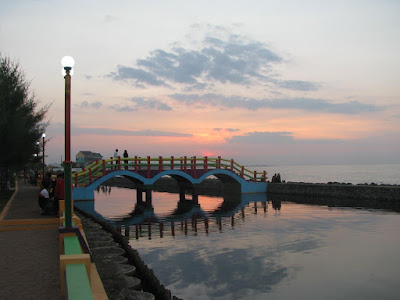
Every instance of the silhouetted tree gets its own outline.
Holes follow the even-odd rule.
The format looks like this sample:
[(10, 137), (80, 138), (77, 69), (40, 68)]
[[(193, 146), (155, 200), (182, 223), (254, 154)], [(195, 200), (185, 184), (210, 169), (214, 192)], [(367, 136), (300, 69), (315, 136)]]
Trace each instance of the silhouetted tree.
[(8, 57), (3, 57), (0, 53), (0, 155), (0, 185), (1, 189), (5, 189), (9, 178), (10, 171), (17, 171), (22, 169), (27, 163), (32, 162), (33, 154), (37, 152), (37, 143), (48, 124), (43, 120), (50, 106), (49, 104), (41, 108), (37, 108), (38, 104), (34, 94), (29, 91), (30, 84), (25, 80), (25, 75), (20, 69), (19, 65), (11, 61)]

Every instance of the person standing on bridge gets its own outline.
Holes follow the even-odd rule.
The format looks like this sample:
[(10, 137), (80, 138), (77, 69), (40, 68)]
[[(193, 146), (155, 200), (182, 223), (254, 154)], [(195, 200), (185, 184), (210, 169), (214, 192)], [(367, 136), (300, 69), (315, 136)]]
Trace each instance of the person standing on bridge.
[[(115, 149), (114, 156), (113, 155), (114, 159), (118, 159), (119, 154), (118, 153), (118, 149)], [(117, 161), (115, 161), (115, 164), (117, 164)]]
[[(127, 150), (124, 150), (123, 156), (124, 158), (128, 158), (129, 156), (127, 152)], [(125, 166), (125, 170), (129, 169), (128, 168), (128, 160), (124, 160)]]

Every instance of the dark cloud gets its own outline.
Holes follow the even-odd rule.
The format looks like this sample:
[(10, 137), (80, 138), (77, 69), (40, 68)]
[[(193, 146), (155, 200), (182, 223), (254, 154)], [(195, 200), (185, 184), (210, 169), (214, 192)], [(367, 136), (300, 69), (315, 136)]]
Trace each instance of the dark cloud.
[(335, 139), (295, 139), (292, 132), (259, 132), (251, 132), (241, 135), (232, 136), (232, 137), (225, 140), (229, 143), (242, 144), (273, 144), (277, 145), (300, 144), (310, 144), (314, 145), (333, 144), (337, 145), (341, 143), (345, 143), (345, 140)]
[(104, 16), (103, 23), (108, 23), (113, 22), (119, 19), (118, 17), (108, 14)]
[(282, 58), (268, 49), (262, 43), (250, 41), (243, 41), (243, 39), (232, 35), (228, 41), (224, 41), (220, 39), (208, 36), (205, 40), (206, 47), (202, 50), (210, 59), (210, 68), (207, 78), (224, 83), (228, 82), (240, 84), (254, 84), (256, 79), (261, 78), (263, 79), (268, 78), (265, 73), (269, 68), (272, 63), (278, 63), (282, 61)]
[(167, 104), (163, 102), (156, 99), (150, 98), (139, 97), (135, 97), (128, 100), (134, 104), (130, 105), (126, 105), (122, 106), (117, 104), (109, 106), (108, 108), (115, 111), (120, 112), (125, 112), (138, 111), (142, 109), (151, 109), (165, 111), (169, 111), (173, 109)]
[(140, 69), (132, 68), (119, 65), (117, 68), (117, 72), (115, 74), (114, 72), (109, 74), (113, 79), (118, 80), (133, 80), (135, 85), (139, 87), (143, 86), (140, 84), (147, 84), (157, 86), (162, 86), (166, 85), (163, 81), (158, 79), (158, 77), (150, 72)]
[(73, 127), (73, 135), (94, 135), (117, 136), (154, 136), (152, 137), (158, 136), (181, 137), (190, 137), (193, 135), (171, 132), (158, 131), (150, 130), (141, 130), (137, 131), (125, 130), (120, 130), (105, 128), (98, 128), (78, 127)]
[(267, 101), (266, 105), (271, 108), (282, 109), (299, 109), (309, 111), (344, 114), (355, 114), (369, 112), (376, 112), (381, 110), (381, 108), (374, 105), (369, 104), (365, 104), (358, 101), (352, 101), (348, 102), (336, 103), (324, 99), (306, 98), (295, 98), (291, 99), (269, 100), (263, 100)]
[[(115, 135), (124, 136), (140, 136), (144, 137), (147, 136), (154, 137), (158, 136), (179, 137), (192, 137), (192, 134), (186, 134), (174, 132), (168, 132), (153, 130), (119, 130), (107, 128), (99, 128), (79, 127), (72, 125), (72, 135), (100, 135), (111, 136)], [(51, 123), (46, 133), (49, 133), (49, 136), (63, 135), (65, 130), (64, 123), (59, 122), (55, 123)]]
[(78, 104), (76, 104), (73, 106), (79, 109), (100, 109), (98, 108), (102, 107), (102, 103), (98, 101), (90, 103), (88, 101), (84, 101)]
[(232, 143), (255, 144), (290, 144), (294, 142), (294, 139), (291, 132), (252, 132), (244, 135), (233, 136), (232, 138), (228, 138), (226, 142)]
[(205, 88), (213, 86), (211, 85), (213, 84), (208, 85), (205, 83), (200, 83), (198, 82), (194, 84), (189, 85), (191, 84), (185, 85), (185, 87), (183, 89), (184, 92), (191, 92), (195, 91), (207, 89)]
[(240, 129), (226, 128), (225, 129), (221, 128), (213, 128), (214, 131), (222, 131), (224, 130), (230, 132), (235, 132), (240, 131)]
[(307, 91), (314, 91), (319, 89), (320, 85), (320, 84), (312, 82), (303, 81), (295, 80), (287, 80), (285, 81), (277, 81), (277, 85), (283, 88), (292, 90)]
[(272, 84), (277, 88), (305, 91), (314, 90), (318, 88), (317, 84), (310, 82), (295, 80), (278, 81), (276, 75), (270, 76), (274, 64), (283, 63), (283, 57), (269, 49), (264, 43), (250, 40), (238, 35), (226, 34), (225, 38), (220, 38), (213, 35), (207, 35), (203, 40), (200, 47), (195, 50), (177, 46), (169, 50), (157, 49), (153, 51), (145, 58), (136, 60), (136, 67), (132, 67), (119, 65), (116, 72), (112, 72), (108, 75), (115, 80), (131, 80), (137, 87), (154, 86), (171, 86), (178, 83), (184, 91), (202, 90), (213, 87), (216, 82), (223, 83), (229, 83), (248, 86)]
[(141, 108), (148, 109), (154, 109), (158, 110), (169, 111), (173, 109), (168, 105), (156, 99), (139, 97), (135, 97), (130, 99), (134, 104), (135, 102), (135, 108), (137, 109)]
[(150, 57), (146, 59), (137, 61), (138, 67), (143, 67), (156, 76), (176, 83), (195, 84), (197, 83), (196, 77), (200, 77), (203, 72), (207, 70), (208, 58), (204, 55), (197, 51), (188, 51), (182, 48), (175, 48), (172, 53), (161, 50), (157, 50), (151, 53)]
[[(180, 103), (178, 105), (194, 106), (198, 108), (209, 106), (219, 107), (225, 109), (241, 108), (253, 111), (261, 109), (296, 109), (310, 112), (340, 114), (356, 114), (381, 111), (384, 108), (369, 104), (365, 104), (355, 100), (347, 102), (337, 103), (325, 99), (311, 98), (291, 98), (271, 99), (263, 98), (259, 99), (236, 96), (226, 96), (218, 94), (200, 94), (193, 93), (189, 94), (171, 94), (170, 98)], [(166, 103), (155, 98), (139, 97), (134, 97), (129, 99), (130, 105), (121, 105), (117, 104), (106, 107), (117, 112), (125, 112), (138, 111), (144, 109), (149, 109), (163, 111), (172, 111), (173, 107)], [(97, 101), (93, 102), (84, 101), (74, 105), (75, 108), (82, 109), (99, 109), (103, 106), (101, 102)]]
[(127, 105), (123, 106), (118, 105), (116, 104), (117, 105), (112, 105), (108, 107), (109, 109), (119, 112), (129, 112), (135, 111), (139, 110), (135, 108)]
[(217, 106), (225, 108), (243, 108), (255, 111), (263, 108), (276, 109), (296, 109), (314, 112), (336, 113), (345, 114), (355, 114), (367, 112), (376, 112), (381, 110), (382, 108), (369, 104), (365, 104), (358, 101), (353, 101), (341, 103), (335, 103), (331, 101), (323, 99), (307, 98), (277, 99), (264, 99), (247, 98), (236, 96), (229, 97), (217, 94), (206, 94), (202, 95), (198, 94), (174, 94), (169, 96), (175, 100), (186, 105), (208, 105)]

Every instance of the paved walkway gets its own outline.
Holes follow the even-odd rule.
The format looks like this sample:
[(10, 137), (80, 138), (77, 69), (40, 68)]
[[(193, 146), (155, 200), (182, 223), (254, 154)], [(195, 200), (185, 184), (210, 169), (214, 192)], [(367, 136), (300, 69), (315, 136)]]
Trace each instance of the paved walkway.
[(0, 220), (0, 300), (19, 299), (39, 299), (43, 300), (48, 299), (65, 299), (60, 294), (59, 252), (58, 221), (54, 216), (41, 216), (38, 204), (38, 197), (39, 189), (27, 183), (20, 181), (18, 183), (17, 192), (10, 205), (6, 206), (7, 214), (2, 214), (3, 220)]

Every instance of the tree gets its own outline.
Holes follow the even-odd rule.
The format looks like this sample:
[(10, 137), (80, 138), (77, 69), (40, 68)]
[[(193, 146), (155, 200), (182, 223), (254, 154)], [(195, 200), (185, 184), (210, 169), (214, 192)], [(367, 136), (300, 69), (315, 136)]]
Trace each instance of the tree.
[(26, 80), (25, 75), (20, 69), (19, 65), (13, 62), (7, 57), (2, 57), (0, 53), (0, 155), (0, 183), (1, 189), (5, 189), (9, 180), (10, 171), (18, 171), (24, 168), (25, 165), (32, 161), (34, 153), (37, 153), (37, 143), (48, 124), (44, 119), (50, 105), (37, 109), (38, 103), (34, 94), (29, 91), (30, 84)]

